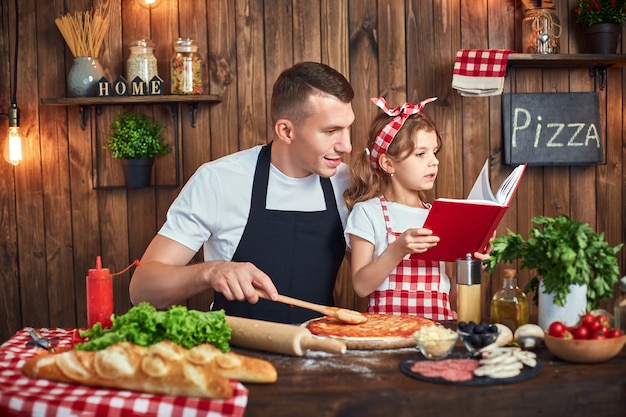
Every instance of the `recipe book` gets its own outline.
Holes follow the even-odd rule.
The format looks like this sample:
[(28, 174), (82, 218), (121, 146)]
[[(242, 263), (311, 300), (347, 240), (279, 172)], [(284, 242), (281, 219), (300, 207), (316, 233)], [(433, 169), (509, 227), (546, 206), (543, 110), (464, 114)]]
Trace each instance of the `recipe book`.
[(482, 252), (487, 248), (490, 239), (506, 212), (523, 176), (527, 164), (517, 166), (503, 182), (495, 196), (492, 192), (489, 177), (489, 164), (487, 159), (467, 198), (468, 199), (457, 199), (439, 198), (435, 199), (423, 226), (433, 231), (433, 235), (440, 237), (439, 243), (434, 247), (423, 253), (412, 255), (419, 259), (426, 260), (439, 260), (453, 262), (459, 259), (465, 259), (467, 253)]

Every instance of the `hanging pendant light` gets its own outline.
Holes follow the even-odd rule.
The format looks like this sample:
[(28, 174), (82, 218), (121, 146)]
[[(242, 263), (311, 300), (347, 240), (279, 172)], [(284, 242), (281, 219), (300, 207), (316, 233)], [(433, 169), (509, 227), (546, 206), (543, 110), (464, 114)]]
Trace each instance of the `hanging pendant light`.
[(9, 121), (8, 138), (4, 154), (4, 157), (6, 161), (15, 166), (19, 164), (22, 160), (22, 141), (19, 129), (19, 109), (14, 103), (10, 108), (8, 113)]
[(13, 82), (11, 86), (12, 96), (11, 105), (7, 113), (0, 113), (0, 115), (8, 117), (9, 121), (8, 135), (4, 150), (4, 159), (11, 164), (15, 166), (19, 164), (22, 160), (22, 140), (19, 129), (20, 125), (19, 121), (20, 115), (20, 111), (16, 103), (17, 71), (18, 43), (19, 37), (19, 23), (18, 0), (15, 0), (15, 28), (16, 30), (13, 69)]
[(145, 8), (151, 9), (155, 8), (159, 6), (161, 2), (161, 0), (137, 0), (140, 6), (144, 7)]

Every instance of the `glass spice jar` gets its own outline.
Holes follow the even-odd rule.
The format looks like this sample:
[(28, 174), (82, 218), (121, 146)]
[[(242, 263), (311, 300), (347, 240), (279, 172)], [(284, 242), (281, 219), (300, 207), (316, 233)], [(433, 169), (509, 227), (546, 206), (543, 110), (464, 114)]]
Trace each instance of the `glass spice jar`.
[(203, 61), (201, 56), (198, 52), (198, 46), (194, 40), (190, 38), (179, 38), (174, 47), (174, 54), (171, 60), (170, 80), (171, 82), (171, 94), (203, 94)]
[(141, 39), (131, 43), (129, 47), (130, 53), (126, 63), (126, 70), (127, 80), (130, 84), (138, 75), (144, 82), (149, 83), (152, 78), (158, 75), (157, 60), (154, 54), (154, 44), (151, 40)]

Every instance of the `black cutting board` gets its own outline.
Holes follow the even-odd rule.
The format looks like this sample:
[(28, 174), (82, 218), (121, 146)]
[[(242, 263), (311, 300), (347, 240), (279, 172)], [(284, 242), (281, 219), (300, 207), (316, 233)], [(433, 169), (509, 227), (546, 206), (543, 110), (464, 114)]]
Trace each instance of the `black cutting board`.
[(408, 376), (422, 381), (450, 385), (477, 386), (499, 385), (516, 383), (530, 379), (538, 376), (543, 366), (538, 362), (535, 367), (524, 366), (520, 374), (514, 377), (508, 378), (502, 378), (480, 377), (474, 376), (470, 381), (459, 381), (461, 382), (450, 381), (440, 378), (427, 377), (419, 373), (410, 371), (413, 364), (421, 360), (429, 360), (424, 358), (425, 359), (417, 359), (405, 360), (400, 363), (400, 368), (401, 372)]

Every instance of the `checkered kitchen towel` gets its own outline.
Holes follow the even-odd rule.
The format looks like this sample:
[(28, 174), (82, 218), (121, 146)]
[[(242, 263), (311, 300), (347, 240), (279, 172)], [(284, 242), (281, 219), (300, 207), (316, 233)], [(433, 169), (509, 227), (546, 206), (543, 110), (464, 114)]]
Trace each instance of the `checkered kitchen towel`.
[[(23, 329), (0, 346), (0, 416), (70, 417), (87, 416), (100, 417), (153, 416), (224, 417), (243, 417), (248, 399), (248, 389), (239, 382), (231, 381), (234, 391), (233, 398), (226, 400), (213, 400), (202, 398), (163, 395), (76, 385), (26, 377), (21, 374), (21, 367), (26, 359), (36, 354), (36, 349), (24, 346), (30, 339), (27, 330)], [(60, 337), (59, 347), (69, 347), (73, 331), (66, 329), (50, 329), (44, 328), (38, 330), (46, 337)]]
[(515, 51), (507, 50), (486, 50), (462, 49), (457, 52), (453, 74), (452, 87), (458, 91), (462, 96), (490, 96), (502, 94), (507, 63), (508, 55)]

